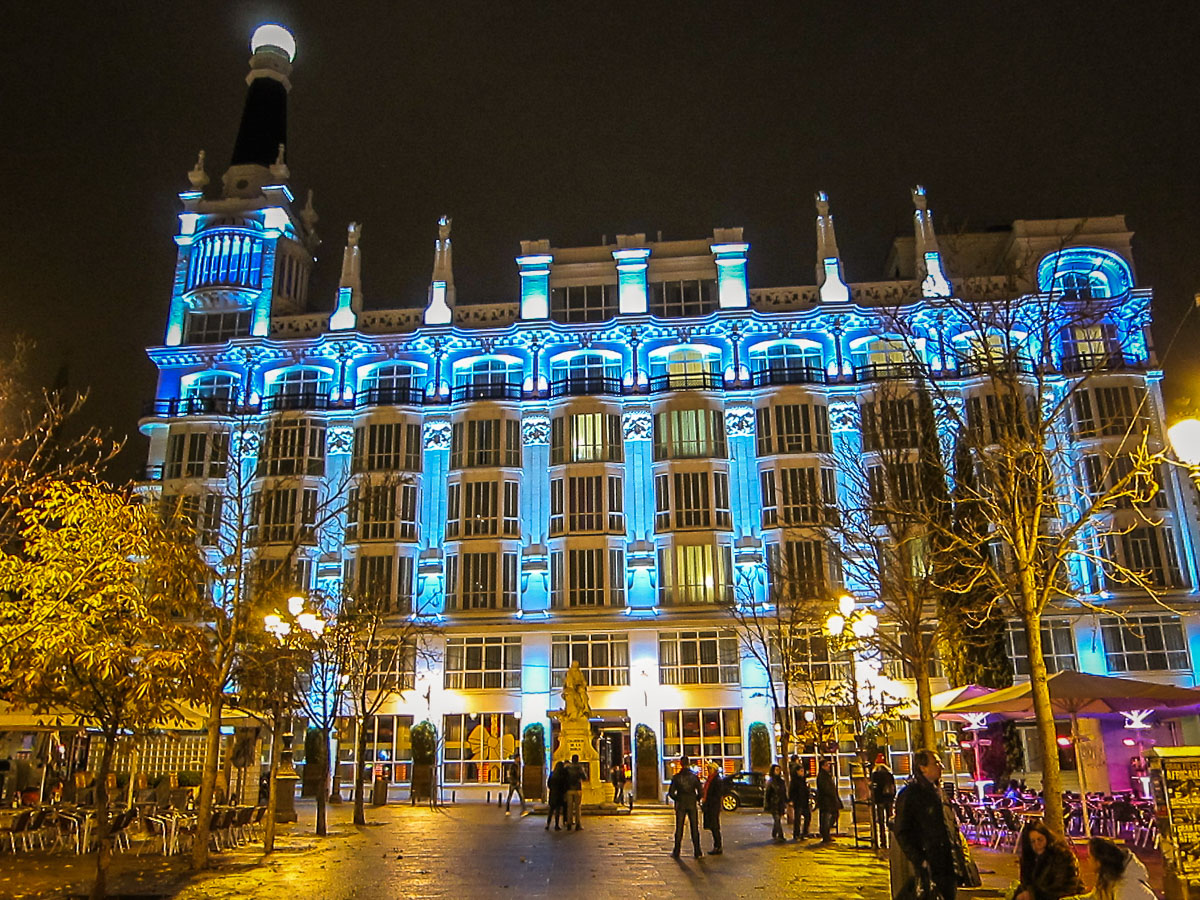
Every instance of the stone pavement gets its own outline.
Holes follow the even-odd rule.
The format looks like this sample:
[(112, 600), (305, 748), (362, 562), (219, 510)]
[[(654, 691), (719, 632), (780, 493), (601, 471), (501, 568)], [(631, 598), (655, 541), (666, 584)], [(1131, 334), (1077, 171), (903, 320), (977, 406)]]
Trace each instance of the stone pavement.
[[(770, 839), (771, 819), (760, 812), (740, 811), (723, 816), (725, 855), (692, 860), (690, 842), (685, 834), (682, 860), (672, 860), (673, 815), (665, 808), (640, 811), (633, 815), (585, 817), (582, 833), (544, 831), (541, 817), (506, 815), (492, 806), (475, 803), (432, 809), (403, 804), (368, 810), (368, 827), (350, 825), (352, 805), (331, 806), (331, 835), (321, 840), (312, 835), (313, 805), (302, 801), (298, 825), (284, 827), (277, 852), (267, 859), (250, 847), (218, 855), (218, 868), (192, 879), (182, 858), (121, 854), (114, 861), (113, 893), (195, 900), (257, 898), (269, 900), (369, 900), (373, 898), (588, 898), (838, 898), (842, 900), (889, 900), (887, 865), (867, 850), (856, 850), (848, 838), (824, 849), (814, 841), (776, 845)], [(0, 898), (49, 898), (81, 892), (89, 882), (95, 858), (37, 854), (0, 857)], [(975, 856), (985, 875), (985, 888), (959, 893), (962, 900), (997, 898), (1016, 874), (1013, 855), (978, 849)], [(702, 832), (704, 848), (710, 847), (708, 832)]]

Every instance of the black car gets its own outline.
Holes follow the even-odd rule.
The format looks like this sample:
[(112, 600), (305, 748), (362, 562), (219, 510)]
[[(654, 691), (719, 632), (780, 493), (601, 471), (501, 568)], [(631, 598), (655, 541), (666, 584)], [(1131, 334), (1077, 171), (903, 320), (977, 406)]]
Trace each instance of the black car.
[(727, 781), (726, 792), (722, 799), (723, 810), (730, 811), (736, 810), (740, 806), (744, 806), (761, 809), (764, 803), (766, 777), (761, 773), (750, 771), (741, 771), (730, 777)]

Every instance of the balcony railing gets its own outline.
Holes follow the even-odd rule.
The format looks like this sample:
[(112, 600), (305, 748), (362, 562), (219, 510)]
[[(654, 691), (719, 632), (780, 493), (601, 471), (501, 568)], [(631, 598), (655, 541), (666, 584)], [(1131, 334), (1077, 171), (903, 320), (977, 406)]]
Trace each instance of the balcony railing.
[(551, 382), (550, 387), (550, 397), (609, 395), (620, 395), (622, 391), (622, 383), (619, 378), (607, 377), (575, 377)]
[(419, 388), (405, 387), (374, 387), (361, 392), (356, 398), (356, 408), (393, 405), (422, 405), (425, 400), (425, 392)]
[(456, 402), (470, 400), (494, 399), (520, 400), (522, 396), (522, 388), (519, 383), (509, 382), (500, 382), (462, 384), (452, 389), (452, 401)]
[(1095, 371), (1116, 370), (1130, 368), (1136, 365), (1135, 359), (1119, 351), (1110, 352), (1086, 353), (1075, 354), (1064, 356), (1062, 363), (1062, 369), (1064, 373), (1077, 374)]
[(183, 398), (157, 399), (147, 402), (143, 408), (143, 416), (168, 418), (190, 416), (215, 415), (232, 415), (240, 411), (237, 402), (231, 398), (209, 397), (187, 397)]
[(263, 398), (262, 405), (263, 411), (310, 410), (326, 410), (330, 408), (330, 398), (326, 393), (304, 392), (302, 393), (284, 393), (272, 395)]
[(721, 374), (709, 372), (695, 372), (691, 373), (670, 374), (649, 378), (649, 388), (651, 393), (680, 390), (718, 390), (724, 388), (724, 380)]
[[(968, 377), (983, 375), (1014, 374), (1033, 375), (1034, 367), (1031, 361), (1027, 359), (1009, 357), (990, 359), (985, 356), (971, 356), (958, 359), (957, 376)], [(952, 372), (943, 372), (947, 377), (951, 377)]]
[(893, 379), (916, 379), (921, 378), (924, 368), (921, 364), (914, 362), (895, 362), (891, 363), (873, 363), (854, 367), (856, 381), (871, 381)]
[(753, 373), (752, 382), (755, 387), (775, 385), (798, 384), (825, 384), (828, 380), (825, 370), (818, 367), (802, 366), (804, 367), (770, 367)]

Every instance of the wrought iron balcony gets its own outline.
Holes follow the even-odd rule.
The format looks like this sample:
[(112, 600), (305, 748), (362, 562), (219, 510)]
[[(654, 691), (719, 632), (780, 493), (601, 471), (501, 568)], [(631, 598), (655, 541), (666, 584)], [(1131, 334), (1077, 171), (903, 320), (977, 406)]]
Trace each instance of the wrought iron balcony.
[(330, 408), (330, 398), (326, 393), (304, 392), (302, 393), (284, 393), (266, 396), (262, 401), (262, 410), (268, 412), (294, 410), (326, 410)]
[(1108, 351), (1110, 352), (1081, 353), (1064, 356), (1062, 362), (1062, 372), (1072, 374), (1079, 374), (1096, 371), (1107, 371), (1131, 368), (1135, 367), (1137, 363), (1133, 358), (1120, 351)]
[(914, 362), (894, 362), (890, 363), (873, 363), (854, 367), (856, 381), (871, 381), (893, 379), (918, 379), (922, 377), (925, 368), (921, 364)]
[(709, 372), (695, 372), (689, 373), (671, 374), (651, 377), (649, 381), (649, 388), (651, 393), (681, 390), (719, 390), (724, 388), (724, 380), (721, 374)]
[(188, 397), (180, 398), (155, 399), (143, 405), (143, 416), (168, 418), (211, 415), (233, 415), (240, 411), (237, 402), (231, 398), (209, 397)]
[(470, 400), (493, 399), (521, 400), (522, 396), (522, 388), (519, 383), (509, 382), (487, 382), (460, 385), (453, 388), (452, 393), (452, 401), (456, 402)]
[[(1027, 359), (1007, 357), (1003, 358), (990, 358), (981, 355), (962, 357), (958, 360), (957, 375), (961, 377), (970, 377), (982, 375), (1011, 374), (1033, 375), (1034, 370), (1033, 362)], [(950, 371), (942, 373), (948, 377), (953, 377)]]
[(356, 407), (360, 408), (377, 406), (400, 405), (422, 405), (425, 401), (425, 393), (421, 388), (401, 387), (374, 387), (361, 392), (356, 396)]
[(771, 367), (752, 373), (752, 383), (755, 387), (775, 385), (798, 384), (825, 384), (828, 380), (825, 370), (818, 367), (802, 366), (804, 367)]
[(605, 377), (575, 377), (551, 382), (550, 387), (550, 397), (605, 395), (620, 395), (622, 391), (622, 383), (619, 378)]

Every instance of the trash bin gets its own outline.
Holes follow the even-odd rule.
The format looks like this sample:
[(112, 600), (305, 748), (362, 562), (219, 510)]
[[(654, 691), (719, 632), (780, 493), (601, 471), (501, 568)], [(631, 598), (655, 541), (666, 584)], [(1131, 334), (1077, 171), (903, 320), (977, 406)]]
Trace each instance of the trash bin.
[(388, 790), (389, 784), (387, 780), (381, 777), (376, 777), (373, 782), (371, 800), (372, 805), (377, 807), (386, 805), (388, 798)]

